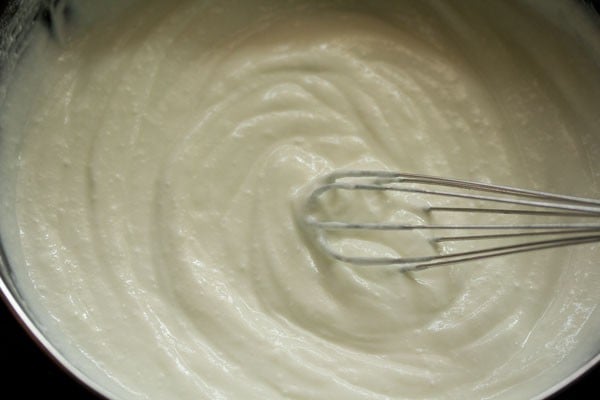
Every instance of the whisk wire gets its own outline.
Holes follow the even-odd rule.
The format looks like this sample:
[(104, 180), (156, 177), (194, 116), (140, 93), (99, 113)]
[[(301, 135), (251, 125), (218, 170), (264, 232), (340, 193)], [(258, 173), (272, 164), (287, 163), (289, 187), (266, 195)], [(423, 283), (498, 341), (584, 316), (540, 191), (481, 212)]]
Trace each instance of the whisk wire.
[[(412, 224), (377, 222), (356, 222), (320, 220), (314, 216), (313, 209), (318, 208), (321, 197), (328, 192), (339, 190), (344, 191), (389, 191), (425, 197), (440, 198), (470, 202), (459, 206), (427, 205), (421, 210), (428, 215), (443, 213), (459, 214), (488, 214), (525, 215), (537, 217), (578, 217), (587, 218), (600, 217), (600, 200), (583, 198), (462, 180), (384, 171), (339, 171), (326, 176), (307, 198), (304, 209), (304, 223), (316, 233), (318, 244), (328, 255), (340, 261), (357, 265), (391, 265), (403, 271), (417, 270), (430, 267), (524, 252), (600, 241), (600, 224), (573, 222), (563, 223), (453, 224)], [(480, 249), (414, 257), (364, 257), (344, 255), (333, 249), (326, 236), (327, 231), (366, 231), (494, 231), (498, 233), (460, 234), (445, 234), (431, 238), (429, 242), (436, 245), (444, 242), (494, 240), (512, 238), (526, 239), (532, 237), (552, 236), (548, 239), (528, 241), (506, 245), (493, 245)], [(519, 208), (478, 206), (471, 203), (481, 203), (514, 206)], [(347, 182), (353, 179), (360, 182)]]

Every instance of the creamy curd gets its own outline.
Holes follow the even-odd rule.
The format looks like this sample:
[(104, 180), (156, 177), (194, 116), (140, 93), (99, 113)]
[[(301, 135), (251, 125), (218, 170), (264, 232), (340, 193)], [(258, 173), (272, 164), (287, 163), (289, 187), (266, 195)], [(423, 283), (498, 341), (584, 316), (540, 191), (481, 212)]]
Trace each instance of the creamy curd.
[(46, 333), (67, 358), (116, 397), (127, 399), (402, 399), (525, 398), (537, 394), (588, 360), (599, 349), (599, 245), (586, 245), (405, 274), (387, 270), (354, 267), (329, 260), (313, 247), (297, 223), (294, 203), (312, 179), (339, 168), (385, 169), (456, 177), (600, 198), (599, 32), (574, 2), (543, 2), (335, 1), (151, 1), (123, 4), (81, 1), (59, 9), (65, 26), (37, 27), (8, 87), (1, 117), (2, 234), (19, 286)]

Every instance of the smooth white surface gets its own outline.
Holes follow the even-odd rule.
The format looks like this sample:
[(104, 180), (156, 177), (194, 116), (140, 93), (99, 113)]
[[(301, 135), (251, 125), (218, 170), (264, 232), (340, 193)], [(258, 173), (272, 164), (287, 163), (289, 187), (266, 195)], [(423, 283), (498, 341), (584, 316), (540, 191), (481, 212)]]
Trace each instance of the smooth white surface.
[[(104, 18), (60, 47), (39, 32), (16, 76), (3, 109), (3, 170), (15, 183), (14, 207), (21, 240), (9, 254), (22, 265), (19, 276), (39, 314), (48, 313), (48, 335), (59, 341), (66, 355), (126, 398), (297, 399), (475, 398), (526, 397), (537, 393), (584, 362), (598, 350), (598, 246), (579, 247), (403, 275), (388, 271), (355, 268), (329, 261), (314, 251), (296, 225), (293, 209), (298, 193), (315, 177), (338, 168), (376, 168), (459, 177), (593, 197), (599, 197), (598, 132), (598, 32), (576, 10), (561, 6), (547, 12), (564, 25), (552, 25), (526, 5), (463, 3), (456, 7), (437, 2), (247, 2), (147, 1)], [(590, 45), (564, 26), (566, 20), (578, 27)], [(75, 9), (74, 18), (89, 22), (85, 8)]]

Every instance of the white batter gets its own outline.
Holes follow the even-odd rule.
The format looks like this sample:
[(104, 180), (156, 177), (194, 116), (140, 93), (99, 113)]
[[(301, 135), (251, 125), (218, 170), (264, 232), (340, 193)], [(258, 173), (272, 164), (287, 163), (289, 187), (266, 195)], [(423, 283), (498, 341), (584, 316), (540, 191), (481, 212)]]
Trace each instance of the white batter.
[[(10, 86), (2, 114), (3, 216), (3, 237), (21, 237), (7, 250), (33, 308), (65, 355), (117, 397), (125, 399), (401, 399), (526, 398), (542, 391), (599, 351), (599, 246), (590, 245), (405, 274), (341, 265), (323, 257), (301, 236), (293, 212), (297, 194), (315, 177), (340, 168), (384, 169), (457, 177), (594, 197), (600, 197), (599, 32), (571, 2), (559, 2), (539, 13), (529, 5), (473, 1), (454, 6), (438, 1), (168, 1), (147, 1), (91, 22), (91, 2), (76, 2), (61, 45), (38, 28)], [(546, 17), (578, 26), (578, 31), (547, 21)]]

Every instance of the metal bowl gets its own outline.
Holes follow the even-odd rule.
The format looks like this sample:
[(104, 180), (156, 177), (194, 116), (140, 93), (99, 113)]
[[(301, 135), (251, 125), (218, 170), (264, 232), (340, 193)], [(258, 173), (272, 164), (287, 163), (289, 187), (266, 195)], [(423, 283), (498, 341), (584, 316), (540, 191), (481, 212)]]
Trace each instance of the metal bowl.
[[(68, 374), (71, 380), (79, 382), (99, 396), (109, 399), (119, 398), (106, 387), (89, 376), (79, 367), (66, 358), (46, 335), (43, 324), (29, 306), (27, 299), (17, 285), (14, 271), (9, 261), (6, 249), (14, 238), (6, 234), (11, 229), (6, 227), (11, 223), (0, 206), (0, 295), (14, 316), (24, 329), (19, 333), (31, 337), (28, 345), (32, 346), (36, 344), (55, 362), (56, 366)], [(28, 34), (36, 21), (41, 21), (48, 29), (52, 29), (52, 22), (49, 17), (51, 9), (60, 6), (61, 0), (14, 0), (0, 6), (0, 79), (4, 82), (8, 81), (19, 57), (11, 57), (20, 54), (26, 46)], [(600, 374), (600, 348), (596, 354), (592, 354), (567, 376), (546, 389), (533, 399), (539, 400), (552, 398), (559, 399), (571, 398), (569, 390), (563, 391), (571, 384), (572, 390), (578, 389), (577, 385), (591, 385), (590, 379)], [(600, 7), (595, 0), (581, 0), (590, 10), (600, 16)], [(0, 104), (3, 104), (5, 93), (0, 87)], [(588, 372), (588, 381), (577, 382)], [(28, 377), (31, 384), (35, 385), (37, 377)], [(0, 194), (2, 191), (4, 182), (0, 182)], [(3, 129), (0, 125), (0, 136)]]

